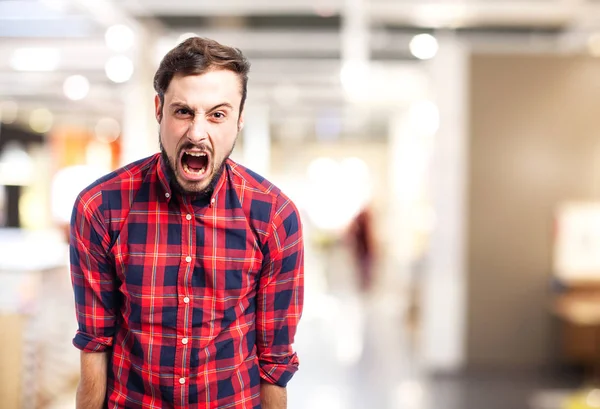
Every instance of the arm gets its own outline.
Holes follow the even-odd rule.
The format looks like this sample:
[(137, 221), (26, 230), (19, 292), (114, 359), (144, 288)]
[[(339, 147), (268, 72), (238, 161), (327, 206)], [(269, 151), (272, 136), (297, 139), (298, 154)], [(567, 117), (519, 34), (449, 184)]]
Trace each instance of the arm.
[(256, 341), (261, 380), (261, 401), (264, 409), (285, 409), (287, 396), (285, 387), (298, 368), (298, 359), (292, 348), (297, 327), (302, 311), (304, 290), (303, 257), (304, 256), (302, 230), (299, 213), (291, 201), (282, 195), (274, 209), (271, 219), (271, 229), (270, 234), (262, 249), (264, 257), (257, 295), (256, 330)]
[(93, 196), (82, 193), (75, 203), (71, 223), (70, 247), (71, 277), (74, 292), (75, 306), (78, 328), (73, 344), (81, 351), (81, 378), (77, 394), (77, 409), (102, 408), (106, 394), (108, 361), (112, 346), (115, 327), (115, 314), (117, 307), (115, 300), (115, 284), (114, 267), (108, 255), (110, 239), (104, 223), (102, 212), (102, 198), (100, 194)]
[(287, 409), (287, 392), (286, 388), (264, 382), (262, 382), (260, 391), (261, 397), (261, 405), (262, 409)]
[(94, 353), (82, 351), (80, 359), (81, 365), (81, 377), (77, 391), (76, 400), (76, 409), (102, 409), (105, 401), (107, 374), (108, 356), (108, 352), (102, 352)]

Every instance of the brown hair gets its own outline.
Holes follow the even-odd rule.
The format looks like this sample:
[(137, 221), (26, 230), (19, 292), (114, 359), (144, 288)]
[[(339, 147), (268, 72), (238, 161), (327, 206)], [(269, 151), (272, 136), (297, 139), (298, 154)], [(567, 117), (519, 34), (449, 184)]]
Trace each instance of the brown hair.
[(199, 37), (193, 37), (187, 39), (166, 54), (162, 60), (154, 77), (154, 88), (159, 96), (162, 106), (164, 102), (164, 95), (173, 77), (177, 74), (185, 76), (202, 74), (213, 69), (222, 69), (231, 71), (239, 75), (242, 87), (242, 96), (240, 106), (240, 114), (243, 109), (247, 94), (248, 73), (250, 68), (250, 63), (239, 49), (223, 45), (213, 40)]

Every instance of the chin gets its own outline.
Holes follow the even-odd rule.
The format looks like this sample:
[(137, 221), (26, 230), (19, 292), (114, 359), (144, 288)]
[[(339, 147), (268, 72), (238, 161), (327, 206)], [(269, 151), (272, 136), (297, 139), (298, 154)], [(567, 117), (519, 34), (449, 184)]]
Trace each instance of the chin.
[(200, 182), (196, 182), (190, 181), (178, 176), (177, 179), (180, 189), (185, 193), (200, 193), (205, 191), (211, 184), (213, 178), (208, 178), (208, 179)]

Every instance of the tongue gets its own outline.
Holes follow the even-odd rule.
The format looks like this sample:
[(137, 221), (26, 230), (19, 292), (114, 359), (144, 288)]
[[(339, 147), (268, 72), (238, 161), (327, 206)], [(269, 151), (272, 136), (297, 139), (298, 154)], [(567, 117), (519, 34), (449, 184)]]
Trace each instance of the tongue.
[(186, 164), (187, 162), (188, 167), (196, 171), (202, 169), (204, 166), (205, 162), (205, 158), (193, 156), (191, 155), (185, 155), (186, 159)]

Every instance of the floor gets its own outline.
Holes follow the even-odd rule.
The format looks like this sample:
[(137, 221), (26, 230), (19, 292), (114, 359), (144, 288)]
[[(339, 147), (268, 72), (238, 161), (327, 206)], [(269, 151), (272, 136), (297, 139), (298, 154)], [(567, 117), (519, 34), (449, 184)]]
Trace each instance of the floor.
[[(300, 369), (288, 386), (288, 409), (563, 409), (562, 403), (567, 395), (580, 384), (580, 376), (517, 372), (507, 373), (482, 373), (465, 376), (444, 376), (428, 377), (420, 370), (414, 347), (405, 324), (405, 297), (385, 284), (368, 297), (356, 292), (353, 269), (343, 253), (325, 257), (307, 253), (306, 267), (311, 273), (306, 276), (305, 312), (297, 336), (295, 346), (301, 361)], [(74, 409), (74, 393), (68, 393), (57, 400), (51, 409)]]

